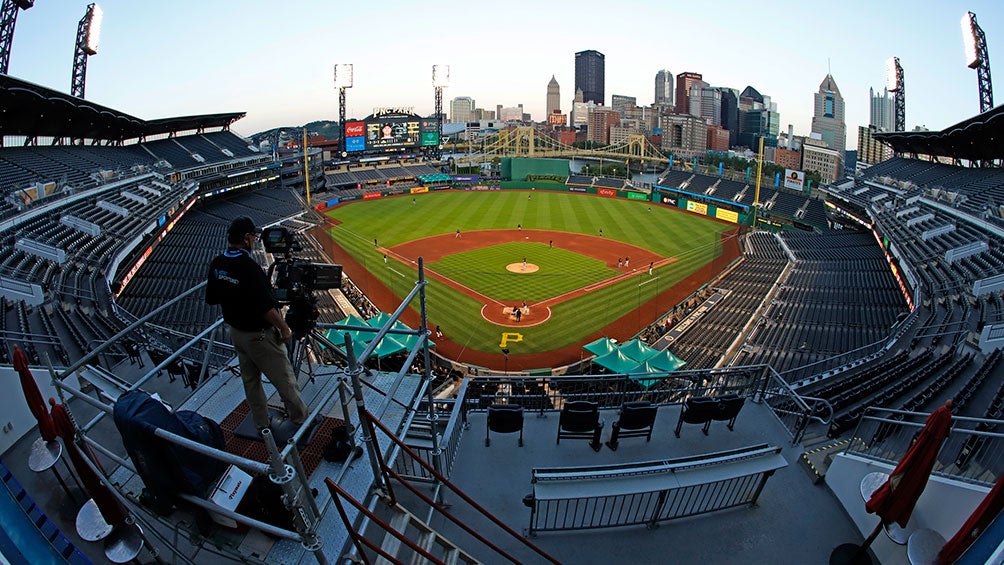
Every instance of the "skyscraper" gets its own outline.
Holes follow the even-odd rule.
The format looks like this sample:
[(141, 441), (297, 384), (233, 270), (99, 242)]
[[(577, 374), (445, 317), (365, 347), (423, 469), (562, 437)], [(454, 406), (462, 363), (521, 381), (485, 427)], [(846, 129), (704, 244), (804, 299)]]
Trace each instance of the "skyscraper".
[(599, 105), (603, 105), (605, 98), (605, 55), (593, 49), (575, 53), (575, 89), (582, 89), (584, 102), (592, 101)]
[(674, 77), (670, 71), (665, 69), (657, 72), (655, 79), (655, 94), (654, 105), (659, 106), (674, 106), (675, 102), (674, 93)]
[(460, 96), (453, 99), (450, 104), (450, 122), (455, 123), (466, 123), (472, 121), (474, 117), (475, 100), (466, 96)]
[(700, 83), (703, 87), (702, 75), (699, 73), (689, 72), (685, 72), (677, 75), (675, 93), (676, 97), (675, 104), (675, 112), (679, 114), (688, 114), (690, 110), (689, 100), (690, 90), (695, 83)]
[(637, 106), (637, 101), (636, 97), (614, 94), (611, 98), (611, 108), (618, 112), (619, 116), (622, 118), (630, 117), (631, 114)]
[(552, 78), (548, 84), (547, 88), (546, 107), (546, 112), (545, 121), (549, 119), (552, 114), (560, 113), (560, 92), (559, 85), (554, 76), (552, 74)]
[(714, 87), (706, 86), (701, 86), (696, 82), (691, 88), (689, 99), (690, 109), (689, 114), (700, 117), (705, 119), (709, 125), (721, 126), (721, 103), (722, 95), (720, 90)]
[(886, 88), (881, 94), (876, 94), (874, 90), (870, 87), (870, 118), (869, 125), (881, 131), (893, 132), (895, 125), (895, 101)]
[(738, 108), (739, 90), (727, 87), (719, 87), (721, 94), (721, 110), (720, 121), (722, 128), (729, 132), (729, 147), (733, 146), (737, 143), (739, 130), (738, 113)]
[(812, 121), (812, 131), (820, 134), (821, 138), (830, 147), (842, 155), (846, 148), (846, 130), (844, 106), (844, 101), (832, 75), (827, 74), (821, 83), (818, 92), (814, 94), (814, 115)]

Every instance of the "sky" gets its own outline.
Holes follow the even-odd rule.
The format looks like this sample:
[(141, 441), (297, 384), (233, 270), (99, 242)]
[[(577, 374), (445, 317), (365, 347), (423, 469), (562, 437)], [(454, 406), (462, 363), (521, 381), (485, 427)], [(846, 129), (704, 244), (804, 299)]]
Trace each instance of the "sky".
[[(613, 93), (637, 97), (639, 105), (653, 103), (655, 74), (660, 70), (700, 72), (709, 84), (743, 89), (749, 84), (778, 104), (782, 132), (792, 123), (797, 136), (810, 134), (814, 94), (829, 71), (845, 99), (848, 149), (855, 149), (858, 126), (869, 124), (869, 89), (885, 87), (885, 59), (898, 55), (905, 72), (907, 130), (921, 125), (936, 131), (979, 113), (976, 71), (966, 67), (959, 19), (972, 10), (987, 36), (990, 61), (1004, 64), (1004, 11), (997, 0), (957, 0), (794, 2), (561, 1), (455, 2), (295, 0), (276, 1), (244, 0), (100, 0), (104, 15), (99, 52), (88, 61), (86, 99), (144, 119), (224, 112), (247, 112), (231, 129), (245, 135), (274, 127), (338, 118), (338, 96), (333, 86), (333, 64), (354, 64), (354, 86), (347, 93), (347, 117), (365, 118), (376, 106), (412, 107), (420, 115), (433, 114), (432, 64), (450, 64), (451, 82), (444, 92), (444, 112), (454, 96), (470, 96), (484, 109), (522, 104), (535, 121), (544, 119), (547, 83), (554, 74), (561, 88), (562, 112), (569, 112), (574, 94), (574, 52), (591, 49), (605, 53), (606, 104)], [(9, 69), (10, 75), (63, 92), (69, 92), (76, 27), (89, 2), (82, 0), (37, 0), (34, 7), (19, 14)], [(1004, 93), (997, 79), (998, 104)]]

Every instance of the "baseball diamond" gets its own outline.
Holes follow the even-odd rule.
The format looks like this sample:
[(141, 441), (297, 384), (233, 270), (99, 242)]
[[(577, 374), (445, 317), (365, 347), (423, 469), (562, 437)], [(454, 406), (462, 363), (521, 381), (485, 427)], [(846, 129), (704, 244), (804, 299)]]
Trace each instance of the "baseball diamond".
[[(566, 364), (580, 359), (582, 345), (601, 336), (627, 340), (661, 317), (685, 297), (708, 282), (739, 255), (734, 225), (658, 205), (647, 211), (652, 203), (537, 190), (531, 201), (521, 191), (466, 192), (446, 191), (422, 195), (414, 205), (411, 198), (390, 198), (342, 204), (327, 211), (328, 225), (314, 232), (334, 260), (343, 263), (346, 272), (380, 309), (392, 309), (411, 289), (420, 257), (430, 280), (427, 290), (429, 324), (441, 326), (445, 336), (436, 342), (437, 353), (452, 360), (492, 368), (501, 367), (500, 340), (503, 333), (518, 333), (523, 339), (510, 345), (509, 368), (530, 369)], [(408, 311), (403, 320), (410, 325), (418, 325), (418, 311)], [(530, 274), (523, 270), (524, 261), (538, 269)]]

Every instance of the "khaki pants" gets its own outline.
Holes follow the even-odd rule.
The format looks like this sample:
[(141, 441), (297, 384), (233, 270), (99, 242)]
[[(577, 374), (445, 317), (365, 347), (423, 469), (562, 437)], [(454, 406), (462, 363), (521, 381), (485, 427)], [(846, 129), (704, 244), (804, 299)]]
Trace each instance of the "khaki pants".
[(295, 376), (288, 360), (286, 346), (280, 341), (276, 331), (272, 328), (255, 332), (247, 332), (230, 327), (232, 341), (238, 356), (243, 384), (254, 423), (259, 429), (269, 425), (267, 401), (260, 376), (264, 373), (275, 387), (283, 402), (288, 416), (293, 422), (300, 424), (307, 418), (308, 410), (300, 397)]

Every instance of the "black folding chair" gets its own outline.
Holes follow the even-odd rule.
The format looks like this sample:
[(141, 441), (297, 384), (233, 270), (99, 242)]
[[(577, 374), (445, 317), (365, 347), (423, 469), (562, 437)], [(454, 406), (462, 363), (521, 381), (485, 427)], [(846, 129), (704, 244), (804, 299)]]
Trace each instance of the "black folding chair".
[(561, 438), (578, 439), (589, 439), (591, 448), (598, 452), (602, 446), (600, 438), (604, 422), (600, 420), (597, 403), (585, 401), (573, 401), (565, 404), (560, 414), (556, 444), (560, 444)]
[(523, 408), (517, 404), (501, 404), (497, 405), (489, 405), (488, 410), (486, 432), (485, 447), (490, 446), (490, 432), (503, 433), (510, 433), (519, 432), (518, 446), (523, 447)]
[(708, 428), (712, 419), (719, 409), (717, 400), (710, 397), (690, 397), (685, 403), (682, 408), (674, 434), (679, 439), (680, 433), (683, 423), (694, 424), (703, 424), (702, 432), (708, 436)]
[(645, 437), (647, 442), (650, 441), (657, 413), (658, 407), (653, 405), (648, 401), (625, 402), (621, 408), (618, 420), (612, 424), (612, 434), (606, 445), (612, 450), (617, 450), (620, 437)]

